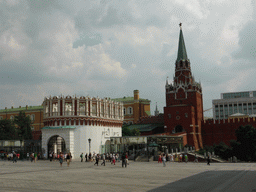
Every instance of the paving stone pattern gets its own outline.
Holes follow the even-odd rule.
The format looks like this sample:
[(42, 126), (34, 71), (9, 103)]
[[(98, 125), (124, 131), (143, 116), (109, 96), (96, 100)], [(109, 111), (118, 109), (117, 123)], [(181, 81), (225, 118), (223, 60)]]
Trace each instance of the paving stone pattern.
[(26, 161), (18, 161), (16, 164), (9, 161), (0, 161), (0, 191), (22, 191), (33, 191), (37, 192), (46, 191), (54, 191), (58, 192), (69, 191), (146, 191), (221, 191), (235, 191), (241, 189), (242, 185), (246, 185), (242, 188), (251, 191), (256, 190), (256, 177), (255, 179), (256, 164), (252, 163), (213, 163), (209, 166), (204, 163), (167, 163), (166, 167), (159, 163), (155, 162), (134, 162), (130, 161), (127, 168), (122, 168), (121, 162), (117, 162), (116, 165), (112, 165), (107, 161), (105, 166), (94, 166), (94, 162), (84, 162), (72, 161), (69, 168), (65, 161), (61, 168), (58, 162), (40, 161), (33, 163)]

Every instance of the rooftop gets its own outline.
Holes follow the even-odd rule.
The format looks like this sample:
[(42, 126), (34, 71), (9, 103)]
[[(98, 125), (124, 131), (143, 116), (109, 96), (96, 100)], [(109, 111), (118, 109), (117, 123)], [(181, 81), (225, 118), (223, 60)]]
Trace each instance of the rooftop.
[(40, 110), (41, 109), (42, 111), (43, 107), (44, 106), (39, 105), (41, 106), (28, 106), (26, 110), (26, 107), (14, 108), (0, 109), (0, 113), (5, 112), (16, 112), (20, 111), (35, 110)]
[[(135, 100), (134, 99), (134, 97), (124, 97), (122, 98), (115, 98), (110, 100), (112, 100), (120, 102), (127, 102)], [(146, 102), (152, 102), (148, 99), (139, 98), (139, 101)]]

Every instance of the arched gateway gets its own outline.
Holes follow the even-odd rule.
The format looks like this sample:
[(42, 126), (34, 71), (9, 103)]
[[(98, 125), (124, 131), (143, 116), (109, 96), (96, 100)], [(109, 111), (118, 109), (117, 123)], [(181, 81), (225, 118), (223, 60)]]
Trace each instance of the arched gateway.
[(61, 152), (66, 152), (66, 147), (65, 140), (61, 137), (58, 135), (54, 135), (56, 136), (52, 136), (49, 140), (47, 146), (48, 155), (53, 152), (57, 154), (59, 154)]

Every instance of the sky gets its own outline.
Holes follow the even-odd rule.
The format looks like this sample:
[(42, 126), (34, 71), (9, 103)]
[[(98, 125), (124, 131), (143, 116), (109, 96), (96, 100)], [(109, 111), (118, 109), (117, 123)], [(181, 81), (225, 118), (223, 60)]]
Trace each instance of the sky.
[[(203, 104), (204, 110), (211, 108), (213, 99), (220, 99), (220, 93), (255, 90), (256, 25), (255, 2), (247, 0), (217, 0), (213, 1), (207, 0), (198, 1), (174, 0), (131, 0), (127, 1), (119, 0), (96, 0), (92, 1), (80, 0), (0, 0), (0, 99), (0, 109), (23, 106), (41, 105), (45, 96), (69, 95), (118, 98), (126, 96), (133, 96), (133, 91), (137, 89), (140, 93), (140, 97), (151, 100), (151, 115), (157, 103), (159, 111), (162, 112), (165, 105), (165, 89), (166, 77), (171, 84), (173, 78), (178, 47), (179, 23), (181, 22), (188, 57), (191, 63), (191, 69), (196, 81), (201, 81), (203, 93)], [(212, 109), (203, 114), (212, 117)]]

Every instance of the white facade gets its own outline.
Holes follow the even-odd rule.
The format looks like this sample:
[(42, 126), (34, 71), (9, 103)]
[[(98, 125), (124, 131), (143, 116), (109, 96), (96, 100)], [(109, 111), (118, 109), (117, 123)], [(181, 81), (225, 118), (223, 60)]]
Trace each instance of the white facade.
[(109, 150), (110, 146), (108, 145), (111, 143), (106, 141), (110, 141), (110, 137), (118, 137), (122, 136), (122, 128), (120, 127), (115, 127), (93, 126), (75, 126), (75, 128), (66, 128), (46, 129), (42, 129), (42, 148), (44, 148), (47, 155), (49, 153), (48, 148), (47, 146), (49, 141), (52, 136), (58, 135), (64, 139), (66, 147), (66, 151), (70, 151), (74, 159), (75, 158), (79, 158), (80, 155), (83, 151), (84, 155), (85, 153), (89, 153), (89, 144), (88, 140), (90, 137), (91, 141), (91, 147), (90, 152), (93, 153), (93, 152), (102, 154)]
[[(86, 97), (72, 97), (68, 96), (66, 97), (55, 97), (45, 98), (43, 103), (44, 109), (44, 116), (43, 120), (45, 126), (42, 130), (42, 145), (47, 157), (50, 152), (71, 152), (74, 159), (78, 158), (82, 152), (85, 154), (91, 152), (100, 153), (109, 152), (110, 146), (110, 137), (118, 137), (122, 136), (123, 110), (123, 103), (112, 101), (108, 98), (103, 99)], [(65, 149), (60, 150), (48, 151), (48, 144), (50, 139), (55, 136), (58, 136), (65, 140)], [(89, 147), (89, 137), (91, 139), (90, 150)]]
[(221, 98), (223, 99), (217, 99), (212, 101), (213, 113), (213, 118), (216, 119), (226, 119), (233, 114), (239, 113), (247, 115), (251, 115), (256, 114), (256, 102), (255, 91), (249, 91), (251, 92), (246, 92), (226, 93), (221, 93)]

